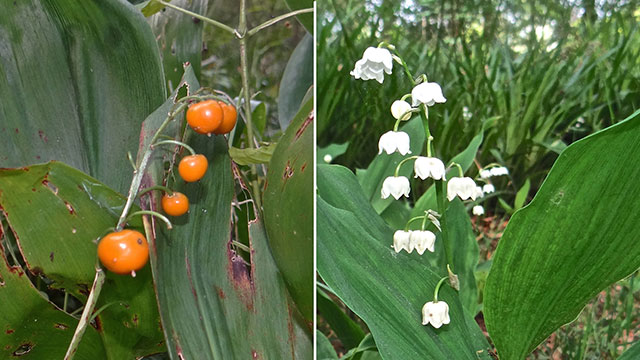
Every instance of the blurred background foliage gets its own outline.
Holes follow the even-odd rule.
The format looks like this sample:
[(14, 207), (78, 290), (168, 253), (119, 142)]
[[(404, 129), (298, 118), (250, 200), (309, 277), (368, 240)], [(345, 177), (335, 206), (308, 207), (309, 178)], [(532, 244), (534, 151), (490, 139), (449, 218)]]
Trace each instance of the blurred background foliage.
[(348, 74), (366, 47), (385, 41), (395, 45), (415, 74), (427, 73), (429, 80), (440, 84), (448, 101), (441, 106), (430, 108), (430, 126), (435, 138), (436, 156), (447, 160), (463, 150), (485, 122), (491, 122), (477, 157), (478, 164), (502, 163), (511, 170), (511, 179), (495, 187), (509, 190), (504, 195), (512, 205), (516, 191), (529, 179), (534, 194), (561, 150), (571, 143), (630, 115), (640, 104), (640, 46), (638, 1), (541, 1), (537, 2), (481, 0), (466, 1), (390, 0), (330, 0), (318, 2), (318, 146), (322, 147), (349, 142), (348, 151), (332, 161), (352, 168), (366, 168), (376, 154), (379, 136), (392, 128), (394, 120), (389, 111), (391, 103), (412, 89), (403, 72), (396, 70), (384, 83), (356, 81)]

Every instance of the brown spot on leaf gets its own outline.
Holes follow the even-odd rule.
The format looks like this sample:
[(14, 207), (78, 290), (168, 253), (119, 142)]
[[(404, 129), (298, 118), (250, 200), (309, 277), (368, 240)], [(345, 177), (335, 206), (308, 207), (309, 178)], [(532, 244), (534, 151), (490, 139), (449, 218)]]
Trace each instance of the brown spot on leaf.
[(48, 142), (48, 138), (47, 137), (42, 130), (39, 130), (38, 133), (41, 140), (46, 143)]
[(34, 345), (35, 344), (29, 343), (23, 343), (13, 352), (13, 356), (17, 357), (22, 356), (27, 354), (33, 349)]
[(134, 314), (133, 319), (132, 317), (132, 321), (135, 327), (138, 327), (139, 325), (139, 319), (137, 314)]
[(65, 205), (67, 208), (70, 214), (73, 215), (75, 214), (75, 210), (71, 204), (67, 201), (64, 201)]
[(42, 181), (42, 184), (46, 187), (51, 191), (57, 196), (58, 194), (58, 188), (52, 183), (46, 179)]
[(301, 167), (301, 172), (304, 172), (305, 168), (306, 170), (307, 163), (305, 162)]
[(249, 271), (242, 257), (236, 254), (229, 243), (227, 250), (228, 265), (227, 268), (228, 275), (231, 282), (239, 297), (249, 311), (254, 311), (253, 298), (254, 288)]
[(55, 261), (54, 260), (54, 252), (51, 252), (49, 256), (51, 262)]
[(14, 129), (16, 134), (20, 133), (19, 132), (19, 129), (17, 128)]
[(284, 170), (283, 175), (283, 179), (286, 183), (287, 179), (293, 176), (294, 172), (293, 168), (291, 166), (289, 161), (287, 161), (287, 164)]
[(222, 288), (215, 286), (216, 290), (218, 294), (219, 299), (224, 299), (226, 298), (226, 294), (224, 292)]
[(7, 329), (6, 332), (6, 334), (13, 334), (15, 331), (12, 329)]
[(309, 113), (309, 114), (303, 123), (300, 127), (296, 132), (294, 140), (298, 140), (298, 139), (304, 132), (309, 125), (313, 122), (314, 118), (314, 113), (313, 111)]
[(65, 324), (60, 323), (56, 323), (55, 325), (54, 323), (54, 328), (61, 330), (65, 330), (69, 328), (69, 326)]
[(259, 358), (258, 354), (256, 350), (252, 349), (251, 351), (252, 355), (252, 359), (259, 359)]

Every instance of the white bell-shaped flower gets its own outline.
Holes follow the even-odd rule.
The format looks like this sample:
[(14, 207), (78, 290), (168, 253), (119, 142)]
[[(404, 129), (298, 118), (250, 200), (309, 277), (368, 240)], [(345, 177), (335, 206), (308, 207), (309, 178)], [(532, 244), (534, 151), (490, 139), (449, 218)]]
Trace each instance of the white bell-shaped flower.
[(471, 199), (475, 201), (477, 193), (477, 188), (475, 183), (472, 178), (466, 177), (454, 177), (449, 180), (447, 184), (447, 197), (450, 202), (457, 196), (462, 200)]
[(434, 82), (425, 82), (415, 86), (412, 90), (411, 94), (412, 100), (412, 105), (415, 107), (421, 104), (425, 104), (430, 107), (436, 103), (442, 103), (447, 102), (443, 95), (440, 85)]
[(396, 253), (399, 253), (403, 249), (408, 252), (410, 252), (410, 238), (411, 231), (397, 230), (393, 236), (393, 247)]
[(475, 196), (474, 200), (478, 198), (482, 198), (484, 195), (484, 193), (482, 187), (476, 185), (474, 194)]
[(423, 306), (422, 311), (422, 324), (425, 325), (431, 324), (435, 328), (440, 328), (444, 324), (450, 324), (449, 309), (447, 302), (442, 301), (438, 301), (436, 302), (428, 302)]
[(424, 157), (420, 156), (415, 160), (414, 165), (415, 177), (418, 177), (424, 180), (430, 177), (436, 180), (445, 180), (445, 165), (440, 159), (432, 157)]
[(500, 166), (502, 167), (495, 167), (490, 169), (490, 172), (492, 176), (499, 176), (508, 175), (509, 173), (508, 169), (506, 167)]
[(386, 199), (391, 195), (397, 200), (403, 196), (408, 197), (410, 192), (410, 184), (408, 178), (401, 176), (392, 176), (386, 178), (383, 183), (381, 191), (381, 195), (382, 199)]
[(398, 131), (399, 132), (392, 131), (388, 131), (380, 137), (378, 147), (379, 145), (379, 155), (384, 151), (388, 154), (392, 154), (393, 152), (398, 151), (401, 155), (405, 155), (411, 153), (410, 148), (410, 139), (408, 134), (404, 132)]
[(477, 205), (473, 207), (472, 210), (473, 215), (479, 216), (484, 215), (484, 210), (483, 206), (479, 205)]
[(494, 185), (490, 184), (485, 184), (482, 188), (483, 192), (486, 194), (492, 193), (495, 192), (495, 188)]
[(384, 73), (391, 74), (393, 63), (392, 55), (388, 49), (384, 48), (369, 47), (365, 51), (362, 58), (356, 62), (354, 68), (350, 73), (356, 79), (368, 80), (373, 79), (377, 80), (379, 83), (383, 83), (384, 77)]
[(480, 177), (483, 179), (487, 179), (491, 177), (492, 176), (491, 171), (487, 169), (482, 169), (484, 170), (480, 170)]
[(417, 252), (421, 255), (427, 250), (434, 253), (435, 248), (435, 244), (436, 236), (433, 232), (429, 231), (411, 231), (410, 236), (410, 243)]
[(403, 121), (411, 119), (411, 113), (409, 112), (412, 108), (410, 104), (403, 100), (397, 100), (392, 103), (391, 108), (391, 112), (393, 117), (397, 119), (403, 120)]

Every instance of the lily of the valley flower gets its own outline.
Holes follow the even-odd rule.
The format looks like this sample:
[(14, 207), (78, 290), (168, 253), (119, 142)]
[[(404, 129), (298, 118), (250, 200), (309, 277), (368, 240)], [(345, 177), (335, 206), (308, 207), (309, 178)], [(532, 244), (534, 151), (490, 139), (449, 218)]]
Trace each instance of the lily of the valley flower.
[(485, 195), (484, 194), (482, 187), (478, 186), (475, 187), (475, 192), (474, 192), (476, 200), (477, 198), (481, 198)]
[(396, 253), (399, 253), (403, 249), (408, 252), (410, 252), (414, 249), (411, 247), (410, 249), (410, 237), (411, 231), (397, 230), (393, 236), (393, 247)]
[(379, 155), (384, 151), (388, 154), (392, 154), (393, 152), (398, 151), (401, 155), (405, 155), (411, 153), (410, 148), (410, 139), (408, 133), (402, 132), (388, 131), (380, 137), (379, 142)]
[(365, 50), (362, 58), (356, 62), (354, 68), (350, 73), (356, 79), (360, 79), (365, 80), (374, 79), (383, 84), (384, 77), (384, 73), (391, 74), (393, 63), (392, 55), (388, 49), (384, 48), (369, 47)]
[(462, 200), (466, 200), (470, 198), (475, 201), (477, 193), (476, 185), (472, 178), (466, 177), (454, 177), (449, 180), (447, 184), (447, 197), (450, 202), (457, 196)]
[(427, 250), (434, 252), (435, 248), (435, 244), (436, 236), (433, 232), (429, 231), (410, 231), (410, 243), (413, 248), (421, 255)]
[(436, 103), (442, 103), (447, 102), (443, 95), (440, 85), (434, 82), (425, 82), (415, 86), (411, 93), (412, 100), (412, 104), (414, 107), (421, 104), (425, 104), (430, 107)]
[(485, 184), (482, 189), (485, 194), (487, 194), (495, 192), (495, 187), (491, 184)]
[(491, 171), (487, 169), (482, 169), (484, 170), (480, 170), (480, 177), (483, 179), (487, 179), (491, 177), (492, 176)]
[(381, 191), (381, 195), (382, 199), (386, 199), (391, 195), (397, 200), (403, 196), (408, 197), (410, 192), (410, 185), (409, 181), (406, 177), (402, 176), (390, 176), (385, 179), (383, 183)]
[(472, 210), (473, 215), (479, 216), (484, 215), (484, 210), (483, 206), (479, 205), (477, 205), (473, 207)]
[(423, 306), (422, 311), (422, 324), (425, 325), (431, 324), (435, 328), (440, 328), (444, 324), (450, 324), (449, 309), (447, 302), (442, 301), (438, 301), (436, 302), (428, 302)]
[(491, 176), (497, 176), (508, 175), (509, 173), (508, 169), (506, 167), (500, 166), (502, 167), (495, 167), (490, 169)]
[(412, 108), (410, 104), (407, 102), (403, 100), (397, 100), (392, 103), (391, 108), (391, 112), (394, 118), (399, 119), (404, 121), (410, 119), (412, 113), (408, 113)]
[(414, 165), (415, 177), (418, 177), (424, 180), (430, 177), (436, 180), (445, 180), (445, 168), (444, 164), (440, 159), (431, 157), (424, 157), (420, 156), (415, 160)]

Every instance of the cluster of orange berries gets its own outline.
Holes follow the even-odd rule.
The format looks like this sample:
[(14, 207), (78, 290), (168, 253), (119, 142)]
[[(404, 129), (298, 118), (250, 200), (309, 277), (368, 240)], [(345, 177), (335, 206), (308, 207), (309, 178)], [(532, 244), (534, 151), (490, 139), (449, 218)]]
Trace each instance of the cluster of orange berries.
[[(102, 238), (98, 246), (98, 257), (106, 269), (118, 274), (133, 274), (147, 263), (149, 257), (148, 244), (144, 235), (137, 231), (128, 229), (110, 233)], [(187, 123), (196, 132), (202, 134), (225, 134), (230, 132), (235, 126), (237, 118), (237, 112), (234, 106), (221, 101), (213, 100), (206, 100), (189, 105), (186, 115)], [(203, 178), (208, 167), (207, 158), (200, 153), (183, 157), (178, 166), (178, 173), (185, 182), (195, 182)], [(189, 210), (189, 201), (186, 195), (179, 192), (165, 193), (162, 198), (161, 203), (164, 212), (171, 216), (181, 216)]]

